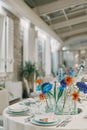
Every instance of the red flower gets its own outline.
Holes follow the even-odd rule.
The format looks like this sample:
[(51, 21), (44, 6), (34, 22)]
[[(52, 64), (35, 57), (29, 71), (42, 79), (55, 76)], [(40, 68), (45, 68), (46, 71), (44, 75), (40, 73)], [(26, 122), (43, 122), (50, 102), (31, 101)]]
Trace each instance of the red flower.
[(42, 84), (42, 79), (40, 78), (36, 80), (35, 81), (35, 82), (40, 84), (41, 82)]
[(44, 100), (45, 96), (43, 93), (42, 94), (41, 92), (39, 96), (40, 100)]
[(73, 81), (73, 78), (70, 76), (66, 76), (64, 79), (65, 82), (67, 86), (71, 85)]
[(74, 92), (76, 91), (72, 92), (71, 96), (72, 94), (72, 100), (76, 101), (79, 97), (79, 96), (78, 92)]

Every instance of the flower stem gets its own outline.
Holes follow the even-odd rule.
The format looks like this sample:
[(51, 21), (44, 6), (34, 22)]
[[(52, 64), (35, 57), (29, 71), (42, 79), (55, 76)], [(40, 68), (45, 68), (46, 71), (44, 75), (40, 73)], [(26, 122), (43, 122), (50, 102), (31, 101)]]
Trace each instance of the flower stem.
[(47, 108), (49, 108), (48, 102), (46, 97), (46, 100)]
[(66, 93), (66, 89), (65, 87), (64, 96), (64, 101), (62, 109), (62, 113), (64, 108), (65, 107), (66, 97), (67, 96)]

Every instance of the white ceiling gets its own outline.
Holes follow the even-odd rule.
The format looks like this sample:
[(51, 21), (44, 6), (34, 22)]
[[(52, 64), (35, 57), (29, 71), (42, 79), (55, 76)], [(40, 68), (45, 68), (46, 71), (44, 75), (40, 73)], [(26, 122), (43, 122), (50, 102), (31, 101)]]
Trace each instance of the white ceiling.
[[(77, 37), (80, 37), (80, 39), (77, 39), (78, 43), (83, 43), (84, 38), (84, 34), (86, 38), (87, 32), (87, 0), (2, 0), (0, 1), (4, 1), (4, 3), (8, 4), (10, 8), (9, 9), (22, 17), (26, 17), (26, 18), (31, 20), (32, 23), (41, 28), (45, 31), (50, 34), (55, 38), (57, 39), (65, 45), (68, 43), (66, 42)], [(73, 41), (77, 44), (76, 40)], [(85, 42), (86, 43), (87, 43), (86, 39)], [(72, 41), (68, 42), (69, 43)]]
[[(47, 3), (46, 2), (46, 0), (44, 0), (45, 2), (45, 3), (41, 3), (41, 0), (32, 0), (32, 1), (34, 4), (34, 6), (29, 5), (31, 0), (25, 0), (26, 3), (30, 6), (31, 6), (32, 10), (37, 13), (37, 15), (43, 19), (47, 24), (49, 27), (53, 29), (53, 30), (64, 42), (68, 40), (77, 36), (77, 37), (83, 35), (87, 35), (87, 0), (47, 0)], [(87, 42), (86, 40), (85, 42)]]

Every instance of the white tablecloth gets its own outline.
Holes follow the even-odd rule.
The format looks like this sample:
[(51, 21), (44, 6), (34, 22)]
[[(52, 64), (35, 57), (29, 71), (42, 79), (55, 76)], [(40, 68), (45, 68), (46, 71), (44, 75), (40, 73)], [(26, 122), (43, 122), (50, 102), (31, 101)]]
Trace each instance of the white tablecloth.
[[(27, 116), (21, 116), (17, 117), (19, 116), (14, 116), (8, 115), (6, 111), (7, 111), (7, 108), (5, 109), (3, 113), (4, 119), (4, 130), (53, 130), (57, 129), (72, 130), (87, 130), (87, 118), (84, 118), (84, 115), (87, 115), (87, 101), (85, 101), (79, 106), (83, 109), (81, 113), (76, 115), (72, 115), (71, 122), (70, 122), (64, 127), (48, 126), (49, 127), (45, 126), (40, 126), (34, 125), (29, 122), (25, 122), (25, 118), (26, 120)], [(63, 117), (63, 115), (60, 116)], [(59, 115), (58, 117), (60, 117)]]

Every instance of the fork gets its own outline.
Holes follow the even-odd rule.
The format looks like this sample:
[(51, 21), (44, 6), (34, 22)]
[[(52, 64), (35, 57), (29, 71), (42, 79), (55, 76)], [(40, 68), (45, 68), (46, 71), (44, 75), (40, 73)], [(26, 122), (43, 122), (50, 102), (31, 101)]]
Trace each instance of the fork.
[(70, 122), (72, 121), (70, 120), (68, 120), (66, 121), (60, 125), (60, 127), (64, 127)]
[(57, 127), (61, 126), (70, 120), (68, 119), (71, 119), (71, 117), (68, 117), (62, 121), (55, 126)]
[(33, 115), (31, 116), (30, 116), (25, 119), (24, 119), (26, 123), (31, 121), (31, 119), (35, 116)]

